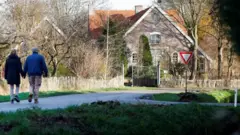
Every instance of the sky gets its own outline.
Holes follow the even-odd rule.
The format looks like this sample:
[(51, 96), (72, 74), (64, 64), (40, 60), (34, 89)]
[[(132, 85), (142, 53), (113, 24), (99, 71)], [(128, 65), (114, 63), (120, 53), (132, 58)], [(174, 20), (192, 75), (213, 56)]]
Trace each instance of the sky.
[[(144, 8), (146, 8), (152, 5), (152, 2), (156, 0), (154, 0), (106, 0), (106, 2), (108, 1), (108, 3), (110, 7), (110, 9), (123, 10), (134, 10), (136, 4), (137, 5), (143, 5)], [(0, 3), (2, 3), (6, 0), (0, 0)]]
[(144, 5), (142, 6), (146, 7), (151, 5), (153, 0), (109, 0), (110, 6), (111, 4), (111, 9), (126, 10), (130, 10), (130, 9), (134, 10), (134, 6), (137, 5)]

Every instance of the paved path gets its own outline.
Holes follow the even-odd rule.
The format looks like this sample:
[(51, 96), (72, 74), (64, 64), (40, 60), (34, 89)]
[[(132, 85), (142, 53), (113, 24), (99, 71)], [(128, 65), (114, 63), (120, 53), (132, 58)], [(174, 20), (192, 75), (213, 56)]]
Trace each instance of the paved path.
[[(83, 94), (70, 95), (44, 98), (40, 98), (39, 100), (39, 104), (37, 105), (32, 104), (34, 103), (28, 103), (28, 101), (27, 100), (21, 101), (21, 103), (10, 104), (10, 102), (2, 103), (0, 103), (0, 111), (3, 112), (10, 112), (15, 111), (21, 109), (25, 109), (35, 107), (39, 107), (43, 109), (50, 109), (65, 108), (69, 106), (76, 105), (80, 105), (86, 103), (90, 103), (98, 101), (111, 101), (109, 100), (119, 101), (123, 103), (140, 104), (158, 104), (162, 105), (181, 104), (185, 104), (187, 103), (169, 102), (160, 102), (158, 101), (142, 100), (138, 98), (146, 95), (160, 93), (167, 93), (165, 92), (171, 93), (175, 93), (182, 92), (182, 90), (172, 90), (168, 89), (170, 90), (158, 90), (148, 91), (150, 90), (144, 91), (126, 91), (106, 92), (85, 94)], [(230, 106), (233, 106), (233, 104), (204, 104), (207, 105)]]

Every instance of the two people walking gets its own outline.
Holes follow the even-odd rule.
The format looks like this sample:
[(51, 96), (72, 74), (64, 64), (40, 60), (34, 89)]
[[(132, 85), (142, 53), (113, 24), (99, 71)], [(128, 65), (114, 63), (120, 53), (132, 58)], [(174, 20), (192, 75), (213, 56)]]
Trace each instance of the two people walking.
[[(29, 94), (28, 101), (31, 102), (34, 97), (34, 103), (38, 105), (38, 100), (39, 90), (41, 86), (42, 80), (42, 76), (45, 77), (49, 76), (48, 75), (48, 70), (43, 56), (39, 54), (39, 52), (38, 48), (33, 48), (32, 51), (32, 55), (28, 56), (24, 65), (24, 70), (22, 69), (22, 65), (20, 59), (17, 55), (17, 51), (15, 49), (11, 50), (11, 52), (6, 61), (4, 71), (4, 76), (10, 86), (10, 99), (11, 103), (15, 103), (13, 101), (20, 102), (19, 95), (18, 97), (19, 91), (19, 89), (21, 81), (21, 75), (23, 79), (24, 78), (28, 75), (30, 87), (29, 90)], [(15, 94), (14, 91), (14, 85), (15, 87)]]

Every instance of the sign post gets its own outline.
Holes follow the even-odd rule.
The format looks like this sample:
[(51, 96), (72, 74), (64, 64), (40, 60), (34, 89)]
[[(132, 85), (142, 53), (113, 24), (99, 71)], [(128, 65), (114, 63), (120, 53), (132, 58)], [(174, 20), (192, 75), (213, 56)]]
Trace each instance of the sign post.
[(234, 107), (237, 107), (237, 103), (238, 103), (237, 99), (238, 95), (238, 89), (236, 87), (235, 92), (234, 105)]
[(187, 82), (188, 78), (187, 74), (188, 70), (187, 71), (188, 67), (188, 64), (191, 59), (193, 55), (193, 52), (180, 52), (180, 55), (183, 62), (186, 66), (186, 84), (185, 91), (187, 94)]

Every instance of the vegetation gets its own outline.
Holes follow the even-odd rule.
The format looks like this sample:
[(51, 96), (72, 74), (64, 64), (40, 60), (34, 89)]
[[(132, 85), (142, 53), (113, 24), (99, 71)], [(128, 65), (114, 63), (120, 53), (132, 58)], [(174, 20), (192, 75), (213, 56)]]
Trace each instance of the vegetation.
[(140, 38), (140, 42), (142, 43), (143, 47), (143, 51), (142, 56), (143, 54), (142, 59), (142, 65), (145, 66), (152, 66), (153, 65), (152, 60), (153, 62), (152, 55), (150, 49), (148, 38), (144, 35), (143, 34)]
[[(129, 134), (138, 135), (190, 135), (229, 135), (238, 129), (236, 126), (239, 121), (238, 117), (240, 112), (239, 109), (232, 109), (206, 106), (194, 105), (159, 106), (145, 105), (121, 105), (117, 102), (98, 102), (90, 105), (85, 105), (78, 107), (70, 107), (66, 109), (52, 110), (43, 110), (37, 109), (18, 111), (15, 113), (0, 113), (0, 134), (17, 135), (22, 134), (26, 134), (30, 135), (34, 134), (41, 135), (45, 134), (52, 135), (64, 135), (68, 134), (75, 135), (83, 134), (88, 135), (125, 135)], [(226, 118), (232, 118), (230, 119), (224, 119)]]
[[(234, 91), (226, 90), (215, 90), (215, 91), (204, 93), (196, 93), (197, 97), (196, 102), (201, 102), (218, 103), (233, 103), (234, 101)], [(155, 100), (164, 101), (178, 101), (180, 100), (180, 96), (177, 94), (167, 93), (163, 93), (165, 94), (158, 94), (153, 97)], [(238, 101), (240, 104), (240, 93), (238, 93)]]
[(234, 47), (236, 51), (239, 55), (240, 53), (240, 45), (239, 47), (240, 41), (240, 37), (239, 39), (240, 31), (240, 25), (239, 27), (240, 19), (240, 7), (239, 9), (240, 1), (238, 0), (215, 0), (215, 5), (214, 3), (213, 10), (211, 10), (217, 14), (213, 14), (214, 16), (218, 15), (220, 18), (219, 20), (222, 24), (230, 27), (231, 28), (226, 31), (227, 33), (227, 34), (231, 35), (232, 42), (234, 43)]
[(171, 0), (170, 2), (174, 9), (175, 9), (182, 19), (175, 19), (179, 24), (183, 24), (186, 29), (187, 29), (188, 33), (188, 34), (192, 39), (194, 43), (193, 48), (193, 63), (191, 71), (191, 76), (189, 77), (193, 80), (195, 79), (197, 71), (198, 57), (199, 36), (199, 34), (200, 22), (207, 11), (210, 10), (208, 7), (209, 0)]
[[(74, 75), (67, 67), (62, 64), (59, 64), (59, 65), (56, 72), (56, 76), (74, 76)], [(49, 72), (52, 72), (54, 70), (52, 69), (54, 68), (50, 67), (48, 68)]]
[(186, 70), (186, 65), (185, 65), (182, 63), (173, 63), (175, 64), (171, 64), (170, 68), (171, 66), (170, 70), (170, 74), (176, 77), (176, 76), (180, 75), (179, 76), (183, 77), (184, 73)]
[[(98, 40), (99, 46), (103, 51), (106, 55), (107, 51), (108, 51), (109, 59), (108, 60), (109, 67), (112, 67), (108, 70), (110, 71), (112, 75), (117, 74), (121, 71), (122, 67), (122, 64), (124, 64), (125, 72), (127, 75), (128, 59), (127, 61), (126, 48), (126, 43), (123, 38), (123, 37), (125, 30), (119, 23), (119, 22), (115, 20), (110, 17), (109, 22), (109, 27), (107, 27), (107, 23), (105, 21), (102, 35), (100, 36)], [(108, 50), (107, 49), (106, 51), (107, 39), (107, 30), (109, 30), (108, 41)], [(101, 17), (105, 17), (107, 16), (102, 16), (98, 15)], [(104, 19), (106, 18), (101, 18)]]

